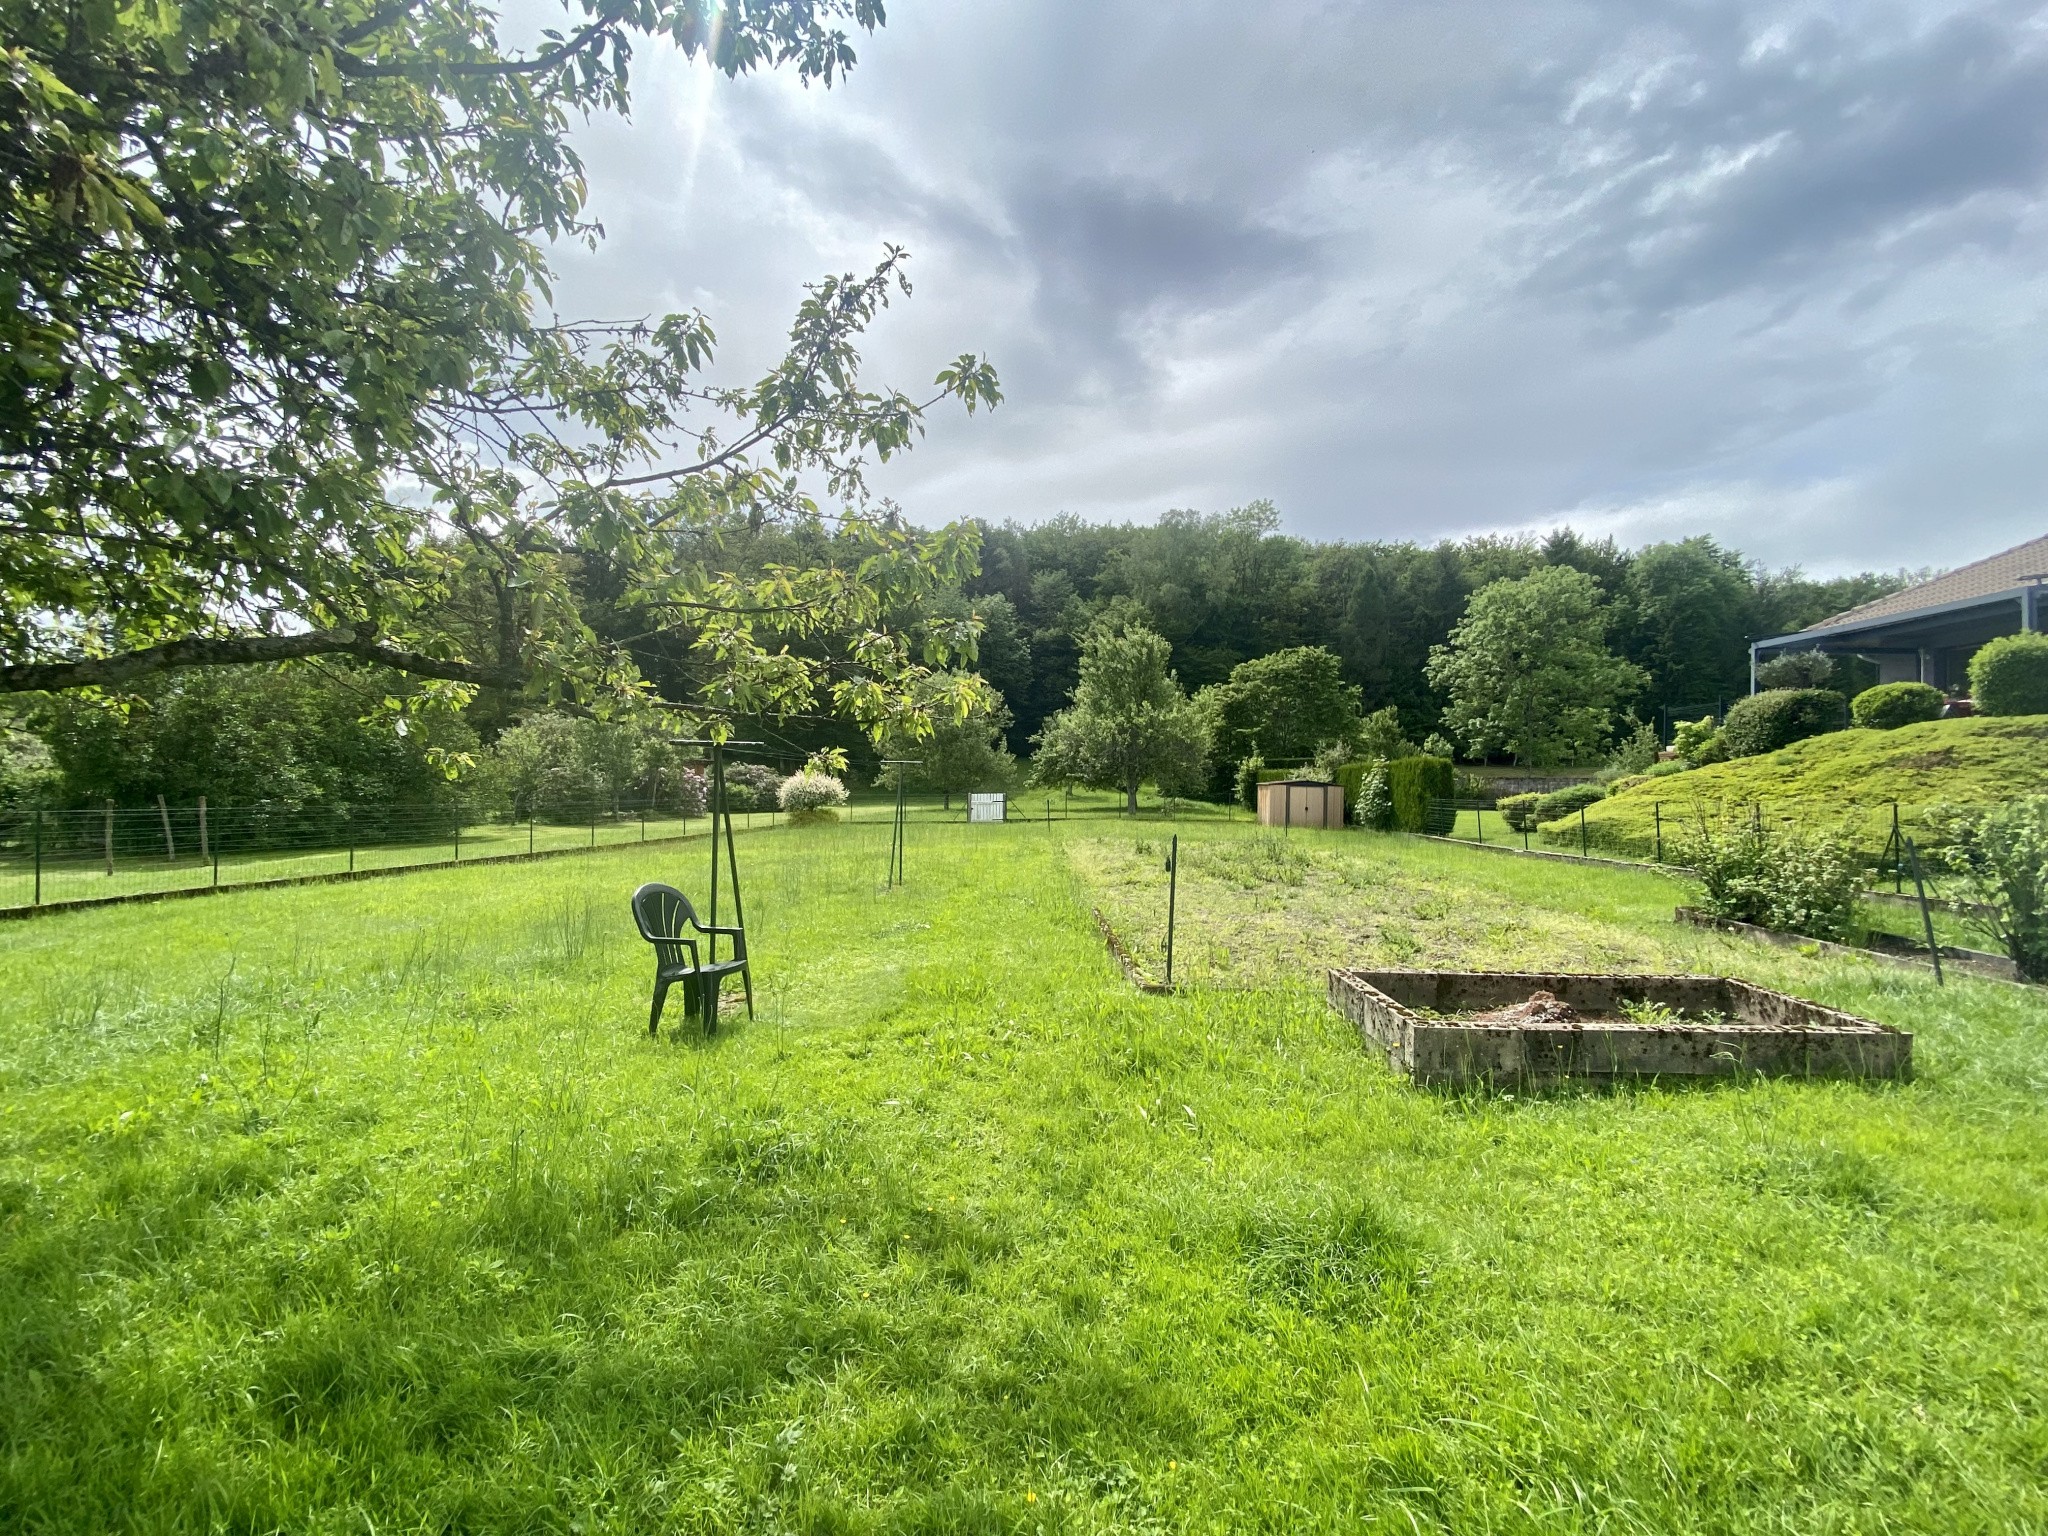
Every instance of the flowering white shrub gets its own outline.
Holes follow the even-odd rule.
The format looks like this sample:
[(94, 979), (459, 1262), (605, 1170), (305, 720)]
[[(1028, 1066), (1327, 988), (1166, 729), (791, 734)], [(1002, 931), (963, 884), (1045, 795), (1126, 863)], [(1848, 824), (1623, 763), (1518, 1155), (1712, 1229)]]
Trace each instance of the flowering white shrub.
[(778, 803), (784, 811), (796, 814), (827, 812), (847, 802), (848, 793), (842, 780), (828, 773), (808, 767), (782, 780), (778, 793)]

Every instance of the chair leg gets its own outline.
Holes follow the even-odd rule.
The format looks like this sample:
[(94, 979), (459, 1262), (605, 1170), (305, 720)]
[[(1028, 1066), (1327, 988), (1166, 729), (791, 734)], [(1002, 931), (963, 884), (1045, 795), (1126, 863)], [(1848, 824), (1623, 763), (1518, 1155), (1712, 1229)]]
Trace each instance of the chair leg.
[(751, 1022), (754, 1018), (754, 1003), (752, 991), (750, 969), (743, 968), (740, 973), (744, 987), (748, 1017)]
[(655, 984), (651, 1008), (649, 1029), (650, 1037), (656, 1037), (669, 985), (667, 981), (658, 980)]
[(721, 984), (721, 978), (712, 977), (699, 982), (702, 989), (702, 1029), (707, 1037), (715, 1033), (717, 1022)]

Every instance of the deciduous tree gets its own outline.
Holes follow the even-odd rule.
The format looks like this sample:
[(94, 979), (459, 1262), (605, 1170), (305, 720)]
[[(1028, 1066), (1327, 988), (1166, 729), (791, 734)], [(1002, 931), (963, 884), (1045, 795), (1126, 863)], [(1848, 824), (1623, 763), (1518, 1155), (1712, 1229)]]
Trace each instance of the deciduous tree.
[(1596, 580), (1575, 569), (1548, 566), (1519, 579), (1496, 582), (1475, 593), (1447, 644), (1432, 648), (1428, 680), (1449, 696), (1444, 723), (1476, 756), (1504, 750), (1520, 764), (1539, 767), (1590, 759), (1606, 745), (1617, 706), (1644, 686), (1643, 670), (1609, 653), (1605, 643), (1607, 624)]
[[(979, 406), (999, 399), (992, 370), (965, 355), (918, 397), (862, 385), (857, 342), (891, 296), (907, 292), (902, 253), (809, 289), (782, 357), (750, 386), (711, 383), (712, 327), (700, 313), (615, 324), (558, 316), (549, 309), (545, 241), (598, 238), (567, 129), (579, 115), (627, 108), (634, 47), (656, 39), (731, 75), (779, 65), (826, 85), (855, 62), (847, 31), (881, 24), (879, 0), (574, 0), (561, 28), (530, 50), (505, 46), (492, 13), (461, 0), (207, 0), (58, 6), (8, 0), (0, 68), (0, 535), (0, 690), (118, 687), (163, 668), (340, 655), (461, 686), (496, 686), (590, 706), (637, 692), (632, 666), (583, 625), (568, 578), (588, 558), (619, 564), (649, 626), (690, 626), (708, 681), (692, 703), (714, 728), (733, 711), (804, 708), (824, 697), (874, 730), (967, 708), (979, 685), (949, 664), (972, 653), (971, 625), (899, 632), (885, 618), (972, 571), (975, 534), (964, 526), (927, 535), (865, 496), (864, 466), (910, 447), (938, 399)], [(826, 529), (831, 547), (816, 565), (731, 576), (717, 559), (722, 536), (775, 519)], [(489, 624), (452, 630), (440, 617), (481, 593)]]
[(1040, 779), (1048, 783), (1072, 783), (1124, 792), (1127, 810), (1136, 811), (1139, 785), (1150, 779), (1166, 793), (1187, 792), (1200, 785), (1205, 775), (1210, 741), (1206, 723), (1169, 668), (1170, 646), (1162, 636), (1140, 624), (1127, 622), (1095, 624), (1082, 639), (1079, 680), (1069, 707), (1052, 717), (1039, 737), (1035, 765)]

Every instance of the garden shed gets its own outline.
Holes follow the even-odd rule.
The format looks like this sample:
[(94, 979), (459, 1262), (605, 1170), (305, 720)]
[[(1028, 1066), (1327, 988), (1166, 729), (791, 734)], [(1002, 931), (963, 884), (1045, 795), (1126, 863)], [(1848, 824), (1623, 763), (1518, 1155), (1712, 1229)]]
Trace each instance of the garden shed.
[(1308, 779), (1282, 779), (1262, 782), (1258, 786), (1258, 821), (1265, 826), (1340, 828), (1345, 825), (1344, 791), (1340, 785), (1328, 781)]

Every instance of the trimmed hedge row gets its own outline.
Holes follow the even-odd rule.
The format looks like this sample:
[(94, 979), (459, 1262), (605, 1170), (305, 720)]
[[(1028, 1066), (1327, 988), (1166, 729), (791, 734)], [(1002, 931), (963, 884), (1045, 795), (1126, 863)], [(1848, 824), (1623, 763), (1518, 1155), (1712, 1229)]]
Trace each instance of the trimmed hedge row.
[(1455, 793), (1455, 771), (1452, 762), (1439, 756), (1420, 755), (1393, 759), (1388, 767), (1396, 830), (1448, 835), (1455, 827), (1456, 809), (1449, 804)]

